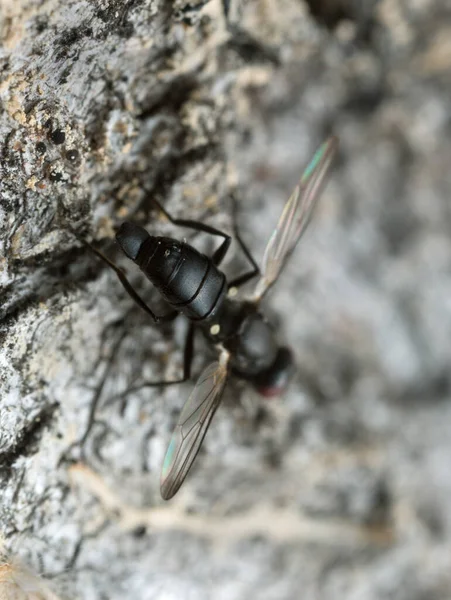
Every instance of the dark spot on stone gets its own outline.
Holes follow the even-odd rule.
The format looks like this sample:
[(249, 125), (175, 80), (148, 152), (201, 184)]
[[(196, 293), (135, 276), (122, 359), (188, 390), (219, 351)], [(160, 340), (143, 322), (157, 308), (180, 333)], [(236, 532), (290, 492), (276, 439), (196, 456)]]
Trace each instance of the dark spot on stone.
[(64, 175), (60, 172), (53, 172), (52, 174), (51, 172), (49, 177), (51, 181), (57, 182), (62, 180), (63, 176)]
[(265, 464), (272, 469), (279, 469), (282, 464), (282, 457), (280, 452), (277, 448), (273, 447), (268, 447), (265, 452), (264, 457)]
[(71, 149), (66, 152), (66, 159), (73, 163), (74, 163), (78, 160), (80, 155), (79, 154), (78, 150), (74, 149)]
[(24, 109), (24, 111), (27, 115), (29, 114), (39, 105), (40, 101), (39, 99), (35, 98), (26, 102)]
[(134, 26), (129, 20), (129, 16), (132, 10), (141, 4), (142, 4), (142, 0), (128, 0), (128, 2), (124, 2), (123, 0), (111, 0), (106, 8), (101, 8), (97, 10), (96, 15), (106, 26), (103, 35), (106, 36), (114, 33), (114, 34), (124, 38), (128, 38), (132, 36), (134, 31)]
[(255, 38), (245, 30), (236, 25), (229, 25), (228, 30), (232, 34), (227, 44), (228, 48), (235, 51), (240, 57), (248, 63), (263, 63), (268, 62), (278, 66), (280, 62), (279, 54), (276, 48), (272, 47), (268, 44), (263, 43)]
[(64, 46), (71, 46), (80, 39), (81, 29), (75, 27), (63, 31), (57, 41), (60, 44)]
[(183, 104), (188, 101), (192, 92), (197, 88), (198, 82), (193, 78), (191, 74), (181, 74), (176, 76), (169, 81), (158, 84), (152, 88), (145, 100), (141, 105), (141, 113), (138, 115), (140, 119), (146, 119), (156, 113), (163, 108), (166, 110), (179, 111)]
[(86, 21), (78, 25), (64, 30), (52, 41), (56, 51), (55, 57), (56, 61), (63, 61), (67, 62), (67, 59), (78, 60), (78, 55), (82, 41), (86, 36), (91, 37), (93, 32), (91, 27), (86, 24)]
[(376, 30), (375, 10), (378, 0), (368, 0), (365, 2), (356, 2), (353, 0), (307, 0), (306, 2), (312, 15), (321, 25), (325, 25), (328, 29), (333, 30), (341, 21), (352, 21), (356, 26), (356, 41), (368, 43), (371, 38), (373, 30)]
[(65, 133), (61, 129), (57, 129), (53, 131), (52, 131), (50, 135), (50, 139), (56, 144), (59, 145), (64, 143), (65, 141)]
[(413, 211), (409, 211), (403, 203), (394, 203), (382, 212), (380, 219), (380, 230), (384, 235), (388, 252), (393, 256), (398, 256), (409, 251), (410, 247), (415, 241), (420, 225), (421, 225)]
[(445, 522), (441, 508), (438, 505), (432, 498), (421, 498), (418, 502), (417, 513), (419, 518), (428, 529), (431, 535), (436, 539), (444, 539), (446, 529)]
[(44, 124), (44, 128), (49, 129), (53, 128), (52, 127), (53, 122), (52, 118), (49, 118)]
[(354, 385), (358, 379), (360, 372), (359, 364), (357, 362), (354, 357), (347, 355), (343, 355), (341, 359), (338, 366), (338, 370), (337, 377), (345, 394), (350, 393)]
[(377, 109), (383, 102), (387, 93), (387, 90), (382, 82), (377, 82), (373, 87), (369, 87), (366, 89), (356, 90), (347, 100), (343, 106), (343, 109), (360, 115), (369, 115), (376, 111)]
[(371, 514), (368, 516), (367, 523), (372, 525), (388, 523), (390, 516), (390, 512), (392, 505), (392, 495), (386, 481), (384, 479), (377, 482), (374, 492), (373, 504)]
[(307, 0), (307, 4), (309, 7), (311, 13), (320, 23), (324, 24), (331, 29), (336, 26), (336, 24), (345, 19), (352, 19), (353, 15), (352, 10), (352, 6), (345, 0)]
[(47, 29), (48, 25), (48, 20), (47, 15), (38, 15), (35, 20), (35, 26), (37, 34), (41, 33)]
[(36, 150), (39, 154), (43, 155), (46, 151), (46, 147), (45, 143), (41, 141), (36, 144)]
[[(67, 83), (67, 80), (70, 74), (72, 69), (72, 65), (66, 67), (61, 74), (61, 75), (58, 80), (59, 85), (63, 85)], [(74, 61), (78, 60), (78, 56), (74, 56), (76, 57), (73, 57), (73, 62)]]
[(132, 532), (133, 537), (137, 538), (141, 538), (145, 536), (147, 532), (147, 528), (144, 526), (137, 526)]

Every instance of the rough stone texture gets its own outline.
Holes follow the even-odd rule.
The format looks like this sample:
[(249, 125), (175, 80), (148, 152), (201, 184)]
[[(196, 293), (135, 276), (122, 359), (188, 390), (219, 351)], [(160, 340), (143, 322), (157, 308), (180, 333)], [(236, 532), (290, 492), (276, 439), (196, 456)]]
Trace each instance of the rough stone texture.
[[(451, 332), (451, 149), (450, 132), (451, 6), (442, 0), (315, 0), (258, 0), (231, 4), (228, 32), (218, 2), (130, 0), (2, 0), (0, 66), (0, 283), (1, 287), (0, 518), (7, 551), (47, 578), (56, 594), (67, 599), (202, 600), (337, 600), (449, 600), (451, 596), (451, 415), (450, 392)], [(249, 387), (232, 380), (192, 473), (176, 498), (166, 505), (159, 496), (159, 470), (169, 435), (193, 383), (160, 390), (141, 388), (144, 381), (179, 376), (184, 323), (157, 329), (131, 301), (113, 275), (79, 243), (74, 234), (93, 241), (122, 263), (111, 243), (115, 227), (125, 218), (147, 225), (150, 231), (183, 236), (153, 211), (148, 196), (156, 196), (177, 216), (198, 218), (231, 230), (229, 194), (239, 182), (241, 229), (257, 257), (261, 255), (276, 218), (313, 149), (332, 130), (342, 139), (336, 168), (310, 228), (266, 305), (296, 353), (298, 372), (283, 402), (259, 402)], [(155, 292), (130, 268), (137, 286), (152, 304), (164, 310)], [(244, 264), (235, 246), (224, 269), (230, 274)], [(11, 589), (0, 576), (0, 597), (12, 600)], [(196, 369), (206, 362), (206, 351), (200, 341)], [(204, 236), (191, 238), (202, 247)]]

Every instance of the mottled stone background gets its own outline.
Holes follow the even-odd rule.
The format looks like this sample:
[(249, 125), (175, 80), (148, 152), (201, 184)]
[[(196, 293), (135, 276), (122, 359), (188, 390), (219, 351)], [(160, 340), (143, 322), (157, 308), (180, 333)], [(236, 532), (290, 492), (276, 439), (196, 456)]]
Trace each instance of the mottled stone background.
[[(74, 600), (320, 600), (449, 600), (451, 596), (451, 137), (451, 4), (442, 0), (258, 0), (232, 2), (227, 30), (219, 2), (150, 0), (0, 0), (0, 311), (0, 520), (7, 554), (45, 577), (58, 597)], [(333, 131), (342, 140), (335, 168), (308, 232), (266, 305), (294, 352), (299, 369), (283, 401), (261, 402), (247, 385), (232, 380), (191, 475), (175, 499), (165, 504), (159, 496), (159, 473), (165, 446), (193, 382), (161, 390), (142, 387), (146, 380), (177, 377), (181, 371), (184, 320), (158, 329), (130, 300), (111, 271), (82, 246), (75, 236), (89, 239), (125, 266), (113, 244), (114, 229), (126, 218), (147, 226), (150, 231), (189, 238), (197, 247), (211, 249), (211, 239), (175, 229), (152, 209), (149, 197), (157, 197), (174, 215), (202, 220), (231, 231), (230, 191), (237, 190), (242, 234), (259, 258), (280, 212), (314, 148)], [(165, 310), (155, 291), (127, 264), (135, 285), (158, 310)], [(235, 244), (223, 269), (230, 275), (245, 266)], [(199, 339), (195, 372), (206, 363), (208, 351)], [(0, 597), (11, 600), (13, 587), (0, 578)]]

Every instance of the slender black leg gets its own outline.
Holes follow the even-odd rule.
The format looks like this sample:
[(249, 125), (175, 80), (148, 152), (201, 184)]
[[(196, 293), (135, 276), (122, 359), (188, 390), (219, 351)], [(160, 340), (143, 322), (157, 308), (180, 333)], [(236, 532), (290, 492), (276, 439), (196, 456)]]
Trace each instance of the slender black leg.
[(139, 391), (147, 387), (162, 387), (185, 382), (191, 377), (191, 370), (194, 353), (194, 347), (195, 329), (194, 325), (190, 322), (185, 342), (184, 350), (183, 369), (183, 376), (179, 379), (174, 380), (144, 381), (131, 386), (124, 392), (109, 398), (105, 405), (113, 403), (118, 400), (121, 400), (121, 407), (120, 412), (123, 413), (125, 409), (126, 397), (133, 392)]
[(161, 204), (155, 199), (151, 197), (151, 200), (155, 205), (166, 217), (169, 221), (175, 225), (189, 228), (194, 230), (208, 233), (212, 235), (223, 237), (224, 240), (214, 253), (212, 257), (213, 263), (217, 266), (221, 263), (231, 244), (231, 236), (215, 228), (200, 222), (192, 220), (179, 219), (173, 218)]
[[(231, 236), (215, 228), (200, 222), (192, 220), (180, 219), (173, 218), (163, 206), (156, 200), (156, 199), (150, 198), (154, 204), (166, 217), (169, 221), (175, 225), (190, 228), (197, 231), (201, 231), (224, 238), (222, 243), (213, 254), (212, 260), (215, 265), (219, 266), (227, 252), (231, 243)], [(260, 270), (256, 262), (239, 234), (237, 223), (237, 205), (235, 196), (232, 194), (233, 214), (233, 224), (234, 234), (240, 247), (248, 260), (252, 265), (252, 270), (229, 282), (228, 288), (240, 286), (259, 274)]]
[(194, 324), (190, 322), (185, 342), (184, 350), (183, 369), (183, 377), (176, 380), (162, 380), (149, 382), (145, 381), (140, 384), (139, 389), (146, 387), (156, 387), (182, 383), (191, 378), (191, 370), (194, 353), (194, 347), (195, 329)]
[[(155, 205), (166, 217), (170, 222), (178, 226), (182, 226), (219, 236), (224, 238), (223, 242), (215, 252), (212, 258), (214, 265), (219, 266), (231, 245), (231, 236), (217, 229), (205, 224), (193, 220), (177, 219), (173, 218), (161, 204), (155, 198), (150, 199)], [(247, 272), (235, 280), (228, 284), (228, 287), (238, 287), (260, 273), (259, 267), (246, 246), (239, 233), (237, 225), (237, 205), (235, 196), (232, 195), (233, 224), (234, 234), (241, 249), (253, 267), (252, 271)]]
[(149, 314), (156, 323), (168, 322), (173, 320), (178, 316), (179, 312), (175, 310), (165, 315), (159, 316), (155, 315), (155, 314), (136, 291), (128, 280), (123, 270), (112, 262), (106, 255), (84, 240), (77, 238), (107, 264), (110, 268), (114, 270), (125, 290), (136, 303), (148, 314)]
[(233, 228), (235, 238), (243, 252), (248, 260), (252, 265), (253, 269), (236, 278), (228, 283), (228, 288), (230, 289), (234, 287), (237, 288), (244, 284), (261, 273), (258, 265), (241, 237), (238, 229), (237, 208), (237, 203), (235, 195), (231, 194), (232, 204)]
[(231, 4), (230, 0), (222, 0), (222, 6), (223, 14), (226, 22), (227, 24), (229, 20), (230, 4)]
[(93, 399), (90, 406), (87, 425), (85, 430), (80, 440), (73, 442), (64, 453), (61, 457), (58, 464), (61, 464), (69, 456), (72, 449), (79, 445), (83, 454), (83, 447), (95, 423), (95, 417), (105, 385), (113, 367), (114, 360), (127, 334), (125, 329), (115, 341), (107, 363), (99, 383), (96, 387)]

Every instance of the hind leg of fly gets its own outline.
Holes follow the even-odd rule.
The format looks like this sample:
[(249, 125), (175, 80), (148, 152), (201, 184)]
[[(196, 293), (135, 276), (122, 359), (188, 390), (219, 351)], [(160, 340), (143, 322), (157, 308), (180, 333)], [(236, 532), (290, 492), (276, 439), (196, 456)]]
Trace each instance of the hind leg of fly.
[(252, 269), (239, 276), (228, 283), (228, 288), (238, 288), (260, 274), (260, 270), (258, 265), (245, 243), (242, 239), (238, 229), (237, 208), (237, 200), (234, 194), (231, 195), (232, 203), (232, 211), (234, 235), (242, 251), (252, 266)]
[(185, 342), (183, 364), (183, 375), (181, 378), (174, 380), (144, 381), (139, 385), (139, 389), (146, 387), (156, 387), (165, 386), (182, 383), (191, 378), (191, 370), (194, 354), (194, 348), (195, 328), (192, 322), (190, 322)]
[(196, 231), (201, 231), (216, 236), (222, 237), (223, 241), (214, 253), (212, 257), (213, 263), (217, 266), (221, 263), (229, 248), (231, 243), (231, 236), (215, 228), (200, 222), (192, 220), (175, 218), (155, 199), (151, 197), (151, 202), (164, 214), (169, 221), (175, 225), (192, 229)]
[[(186, 227), (194, 230), (208, 233), (212, 235), (223, 237), (224, 239), (222, 243), (214, 253), (212, 259), (213, 263), (217, 266), (219, 266), (226, 254), (231, 244), (231, 236), (215, 228), (200, 222), (192, 220), (173, 218), (168, 212), (157, 200), (152, 198), (151, 200), (155, 205), (166, 217), (174, 225)], [(241, 238), (239, 234), (236, 222), (236, 199), (232, 194), (233, 210), (233, 221), (234, 233), (241, 248), (246, 257), (252, 264), (252, 270), (237, 278), (228, 284), (228, 287), (238, 287), (251, 279), (260, 273), (259, 267)]]
[(194, 344), (195, 330), (194, 325), (190, 323), (185, 342), (184, 350), (183, 369), (183, 375), (180, 379), (172, 380), (142, 381), (138, 384), (130, 386), (127, 390), (116, 397), (110, 398), (110, 402), (113, 402), (118, 399), (121, 401), (120, 414), (124, 413), (127, 401), (127, 396), (132, 393), (136, 392), (148, 387), (163, 387), (182, 383), (191, 378), (191, 370), (194, 353)]
[(148, 381), (144, 380), (138, 383), (133, 384), (127, 388), (124, 392), (110, 398), (107, 402), (109, 404), (120, 400), (120, 413), (123, 414), (127, 403), (127, 397), (133, 393), (148, 387), (163, 387), (184, 382), (191, 378), (191, 371), (194, 354), (194, 349), (195, 327), (191, 322), (186, 336), (183, 354), (183, 375), (181, 378), (173, 380), (164, 380)]
[(119, 267), (100, 251), (84, 240), (77, 238), (110, 267), (115, 272), (124, 288), (129, 295), (145, 312), (151, 316), (155, 323), (160, 323), (173, 321), (179, 314), (179, 312), (175, 310), (171, 311), (165, 315), (157, 316), (136, 291), (126, 276), (123, 270)]

